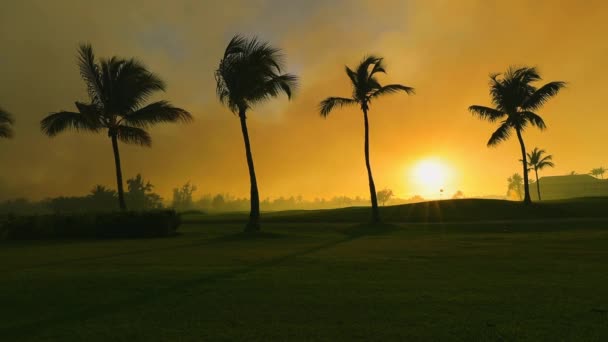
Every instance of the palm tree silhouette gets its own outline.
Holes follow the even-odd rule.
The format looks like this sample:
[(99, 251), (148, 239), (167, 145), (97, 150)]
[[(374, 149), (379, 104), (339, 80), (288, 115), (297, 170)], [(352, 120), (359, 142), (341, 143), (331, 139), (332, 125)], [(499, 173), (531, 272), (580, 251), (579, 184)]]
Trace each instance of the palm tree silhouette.
[(495, 108), (475, 105), (469, 107), (469, 111), (481, 119), (491, 122), (502, 120), (500, 126), (492, 135), (487, 144), (489, 146), (494, 146), (509, 138), (513, 129), (516, 133), (521, 147), (524, 181), (524, 203), (529, 204), (531, 200), (529, 192), (528, 167), (525, 144), (522, 135), (523, 130), (529, 125), (535, 126), (542, 130), (546, 128), (544, 121), (535, 111), (541, 108), (547, 101), (558, 93), (567, 83), (560, 81), (550, 82), (538, 88), (530, 83), (540, 81), (541, 78), (535, 67), (523, 67), (519, 68), (509, 67), (505, 74), (490, 74), (490, 94)]
[(597, 168), (595, 168), (591, 170), (590, 174), (594, 176), (595, 177), (601, 177), (602, 180), (604, 175), (604, 174), (607, 170), (605, 168), (601, 167)]
[(528, 164), (529, 168), (534, 170), (535, 174), (537, 190), (539, 200), (541, 200), (541, 196), (540, 185), (538, 175), (538, 171), (546, 167), (553, 167), (555, 166), (552, 160), (553, 159), (552, 155), (545, 155), (546, 151), (542, 149), (535, 147), (532, 152), (527, 154), (528, 160)]
[(13, 123), (14, 125), (14, 120), (11, 114), (1, 108), (0, 109), (0, 138), (12, 138), (14, 134), (12, 127)]
[(369, 154), (369, 135), (368, 112), (371, 101), (385, 95), (402, 91), (408, 94), (414, 94), (414, 88), (398, 84), (393, 84), (382, 86), (376, 78), (376, 74), (381, 73), (386, 73), (385, 66), (382, 58), (371, 55), (364, 58), (355, 71), (346, 66), (346, 73), (351, 82), (353, 91), (352, 98), (334, 97), (327, 98), (320, 103), (320, 115), (326, 118), (332, 110), (337, 106), (342, 107), (350, 105), (359, 105), (363, 113), (365, 134), (364, 149), (370, 192), (372, 207), (372, 222), (380, 222), (380, 217), (376, 191), (371, 168)]
[(521, 201), (522, 197), (522, 186), (523, 180), (521, 176), (517, 172), (510, 177), (507, 179), (508, 185), (508, 190), (507, 194), (508, 196), (511, 192), (511, 191), (515, 192), (518, 196)]
[(91, 44), (82, 44), (79, 48), (78, 62), (81, 76), (87, 87), (90, 103), (74, 102), (78, 112), (62, 111), (50, 114), (41, 121), (41, 131), (51, 137), (68, 130), (97, 132), (106, 131), (111, 140), (115, 162), (119, 205), (121, 210), (126, 210), (119, 151), (118, 146), (118, 141), (145, 146), (151, 146), (151, 138), (146, 129), (155, 124), (165, 122), (188, 122), (192, 120), (191, 114), (183, 109), (175, 107), (166, 101), (159, 101), (144, 105), (153, 93), (165, 90), (165, 84), (159, 77), (152, 73), (140, 62), (134, 59), (124, 59), (116, 57), (96, 61)]
[(290, 74), (282, 74), (283, 64), (283, 57), (279, 49), (272, 47), (268, 43), (260, 41), (256, 38), (248, 39), (236, 34), (230, 41), (215, 73), (217, 95), (221, 103), (225, 105), (235, 114), (239, 117), (244, 141), (250, 178), (250, 200), (251, 208), (249, 221), (244, 231), (256, 231), (260, 230), (259, 219), (260, 214), (259, 201), (259, 195), (248, 131), (246, 122), (248, 110), (256, 104), (278, 96), (283, 92), (290, 100), (293, 91), (297, 84), (297, 76)]

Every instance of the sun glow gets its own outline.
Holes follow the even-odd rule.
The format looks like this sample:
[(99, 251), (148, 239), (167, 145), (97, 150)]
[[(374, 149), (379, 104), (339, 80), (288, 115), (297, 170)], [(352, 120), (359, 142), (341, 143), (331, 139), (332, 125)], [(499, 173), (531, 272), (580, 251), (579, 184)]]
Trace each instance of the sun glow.
[(450, 167), (438, 159), (430, 158), (418, 162), (413, 168), (411, 174), (412, 179), (418, 194), (429, 199), (442, 197), (447, 190), (445, 187), (447, 186), (452, 174)]

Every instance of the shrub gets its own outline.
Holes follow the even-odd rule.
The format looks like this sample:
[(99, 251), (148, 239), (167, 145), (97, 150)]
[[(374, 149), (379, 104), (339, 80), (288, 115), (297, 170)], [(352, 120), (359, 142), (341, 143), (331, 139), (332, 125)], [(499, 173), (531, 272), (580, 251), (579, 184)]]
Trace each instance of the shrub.
[(0, 231), (5, 238), (12, 240), (65, 238), (142, 238), (174, 236), (181, 222), (179, 217), (174, 210), (153, 210), (155, 211), (98, 213), (78, 214), (64, 214), (29, 216), (12, 217), (3, 223)]

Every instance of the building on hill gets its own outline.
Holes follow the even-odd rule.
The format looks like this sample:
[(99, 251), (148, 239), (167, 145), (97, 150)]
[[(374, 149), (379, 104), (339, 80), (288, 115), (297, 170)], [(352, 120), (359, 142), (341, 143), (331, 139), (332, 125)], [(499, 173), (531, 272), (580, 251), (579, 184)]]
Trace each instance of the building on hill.
[[(544, 200), (561, 199), (581, 197), (608, 196), (608, 180), (598, 179), (590, 175), (565, 175), (563, 176), (552, 176), (542, 177), (539, 179), (541, 194), (541, 198)], [(530, 193), (533, 199), (538, 200), (537, 188), (535, 182), (530, 182)]]

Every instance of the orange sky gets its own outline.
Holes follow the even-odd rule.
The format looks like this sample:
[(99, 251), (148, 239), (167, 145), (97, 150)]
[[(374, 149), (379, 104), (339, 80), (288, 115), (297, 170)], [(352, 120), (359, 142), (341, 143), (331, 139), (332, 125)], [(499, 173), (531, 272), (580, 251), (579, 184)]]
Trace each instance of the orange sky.
[(545, 175), (588, 172), (591, 168), (608, 165), (604, 143), (608, 119), (604, 113), (605, 81), (608, 77), (608, 3), (601, 1), (357, 1), (353, 0), (313, 1), (138, 1), (51, 1), (22, 0), (5, 3), (0, 14), (0, 105), (17, 116), (16, 139), (0, 141), (0, 199), (19, 196), (38, 198), (68, 194), (84, 194), (96, 184), (115, 186), (111, 141), (104, 135), (69, 133), (50, 139), (39, 133), (39, 121), (49, 112), (72, 108), (75, 100), (87, 100), (75, 61), (77, 43), (91, 41), (98, 56), (137, 57), (167, 81), (168, 91), (163, 97), (192, 112), (196, 120), (192, 125), (164, 125), (152, 129), (153, 149), (122, 145), (123, 171), (127, 178), (140, 172), (155, 185), (159, 193), (169, 199), (171, 189), (190, 180), (200, 188), (198, 194), (228, 192), (242, 197), (248, 193), (248, 178), (239, 121), (215, 99), (213, 72), (229, 39), (235, 33), (256, 34), (285, 51), (289, 71), (301, 76), (301, 85), (293, 101), (275, 100), (255, 109), (249, 116), (249, 128), (262, 198), (300, 194), (307, 198), (338, 195), (368, 196), (363, 150), (363, 117), (356, 108), (334, 111), (327, 120), (319, 117), (317, 103), (327, 96), (347, 96), (351, 93), (343, 65), (355, 65), (367, 52), (385, 56), (389, 74), (380, 78), (384, 83), (400, 83), (417, 88), (416, 96), (392, 95), (374, 103), (370, 112), (372, 164), (377, 188), (389, 187), (400, 197), (427, 193), (414, 182), (410, 171), (419, 160), (437, 158), (454, 171), (445, 187), (448, 194), (460, 190), (470, 196), (505, 194), (507, 176), (521, 171), (519, 149), (516, 139), (491, 149), (485, 145), (495, 125), (475, 119), (466, 110), (472, 104), (489, 105), (488, 73), (504, 71), (511, 64), (537, 66), (546, 81), (565, 80), (569, 86), (539, 112), (549, 126), (547, 132), (527, 131), (524, 136), (529, 149), (539, 146), (555, 156), (556, 168), (545, 171)]

